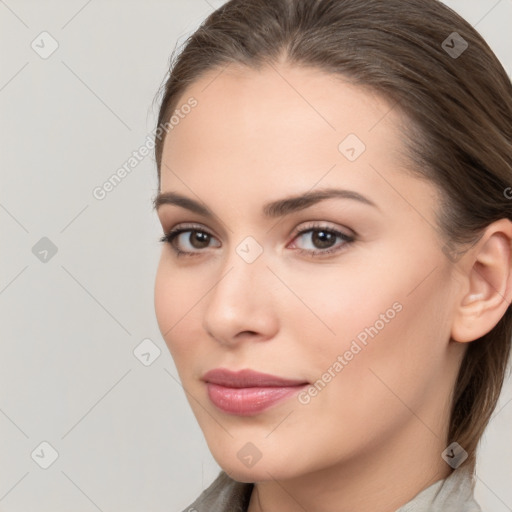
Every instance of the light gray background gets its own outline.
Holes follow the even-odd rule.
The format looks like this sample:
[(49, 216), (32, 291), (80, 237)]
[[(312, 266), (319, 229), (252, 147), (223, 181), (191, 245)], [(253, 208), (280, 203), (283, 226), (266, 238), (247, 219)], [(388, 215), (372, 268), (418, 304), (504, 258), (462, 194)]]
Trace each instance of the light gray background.
[[(91, 191), (110, 177), (143, 143), (154, 127), (157, 108), (152, 102), (167, 69), (170, 53), (220, 2), (201, 0), (130, 1), (80, 0), (56, 1), (0, 0), (1, 67), (0, 72), (1, 159), (0, 220), (2, 232), (0, 279), (1, 342), (0, 347), (0, 512), (179, 511), (191, 502), (218, 472), (176, 378), (176, 371), (156, 323), (153, 306), (153, 284), (159, 253), (160, 226), (150, 206), (157, 184), (153, 157), (148, 155), (102, 202), (94, 198)], [(486, 512), (512, 511), (512, 393), (510, 379), (480, 449), (477, 496)], [(512, 69), (512, 0), (447, 1), (484, 35), (510, 73)], [(150, 339), (162, 354), (149, 366), (144, 366), (132, 353), (143, 339)], [(48, 31), (60, 47), (45, 60), (30, 47), (42, 31)], [(59, 251), (44, 264), (31, 251), (40, 238), (49, 237)], [(46, 441), (58, 452), (58, 458), (47, 470), (38, 466), (51, 455), (41, 442)]]

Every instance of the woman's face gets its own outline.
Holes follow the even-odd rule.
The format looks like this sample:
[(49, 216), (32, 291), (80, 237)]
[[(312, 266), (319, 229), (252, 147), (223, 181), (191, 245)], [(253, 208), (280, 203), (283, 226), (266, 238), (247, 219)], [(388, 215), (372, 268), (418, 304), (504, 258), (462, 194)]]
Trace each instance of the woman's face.
[[(336, 465), (357, 471), (358, 465), (374, 461), (434, 453), (438, 460), (445, 445), (450, 398), (462, 352), (461, 343), (449, 343), (457, 283), (434, 226), (439, 197), (434, 186), (407, 173), (405, 160), (399, 156), (404, 144), (397, 123), (407, 123), (385, 100), (318, 70), (282, 66), (257, 71), (232, 67), (205, 75), (186, 90), (182, 102), (193, 96), (197, 102), (167, 134), (162, 160), (159, 216), (164, 232), (181, 229), (169, 244), (164, 242), (155, 285), (156, 316), (194, 413), (216, 461), (237, 480), (250, 481), (291, 478)], [(247, 369), (277, 377), (265, 377), (235, 373)], [(218, 368), (234, 373), (209, 373)]]

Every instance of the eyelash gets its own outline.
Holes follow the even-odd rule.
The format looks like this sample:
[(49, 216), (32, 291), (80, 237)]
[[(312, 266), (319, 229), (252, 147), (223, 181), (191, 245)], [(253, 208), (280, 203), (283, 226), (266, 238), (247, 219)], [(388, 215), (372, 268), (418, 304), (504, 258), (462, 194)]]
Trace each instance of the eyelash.
[[(356, 237), (352, 235), (348, 235), (330, 227), (320, 224), (313, 224), (304, 229), (296, 232), (293, 239), (294, 240), (307, 233), (321, 232), (325, 232), (343, 240), (344, 243), (340, 246), (323, 250), (321, 249), (314, 250), (300, 249), (294, 249), (301, 254), (306, 254), (310, 256), (319, 257), (339, 252), (355, 241)], [(215, 237), (202, 227), (197, 225), (191, 226), (184, 226), (172, 229), (158, 240), (161, 242), (167, 243), (171, 246), (177, 257), (192, 257), (200, 255), (204, 251), (200, 249), (196, 251), (184, 251), (175, 246), (173, 243), (176, 237), (183, 233), (192, 232), (204, 233), (213, 238)]]

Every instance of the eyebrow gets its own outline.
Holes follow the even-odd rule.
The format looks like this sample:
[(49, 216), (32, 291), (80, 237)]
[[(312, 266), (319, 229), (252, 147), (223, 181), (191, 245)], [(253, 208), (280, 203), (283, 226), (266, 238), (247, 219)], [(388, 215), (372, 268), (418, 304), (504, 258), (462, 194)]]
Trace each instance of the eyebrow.
[[(347, 199), (356, 201), (380, 209), (374, 202), (357, 192), (343, 189), (328, 188), (315, 191), (307, 192), (303, 194), (278, 200), (265, 204), (262, 211), (265, 217), (274, 218), (285, 216), (297, 211), (305, 209), (321, 201), (334, 198)], [(195, 200), (175, 192), (164, 192), (158, 194), (153, 202), (154, 207), (157, 211), (162, 205), (176, 205), (208, 218), (216, 217), (211, 210), (203, 204)]]

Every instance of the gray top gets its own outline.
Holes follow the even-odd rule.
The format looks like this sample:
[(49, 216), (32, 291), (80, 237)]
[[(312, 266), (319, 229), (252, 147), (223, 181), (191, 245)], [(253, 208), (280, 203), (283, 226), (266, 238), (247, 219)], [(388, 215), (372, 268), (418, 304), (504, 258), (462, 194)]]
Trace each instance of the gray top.
[[(446, 479), (438, 481), (416, 495), (411, 501), (399, 508), (396, 512), (482, 512), (481, 508), (474, 499), (473, 494), (472, 472), (462, 467), (452, 472)], [(222, 470), (215, 481), (187, 508), (182, 512), (247, 512), (248, 505), (254, 484), (237, 482), (230, 477)]]

